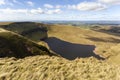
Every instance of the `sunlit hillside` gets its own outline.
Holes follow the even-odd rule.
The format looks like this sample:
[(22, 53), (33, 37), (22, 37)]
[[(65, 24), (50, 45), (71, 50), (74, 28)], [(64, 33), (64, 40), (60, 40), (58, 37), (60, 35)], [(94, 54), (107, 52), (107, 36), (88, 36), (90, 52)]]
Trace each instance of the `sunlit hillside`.
[(37, 44), (37, 43), (30, 40), (20, 35), (10, 31), (5, 30), (0, 28), (0, 57), (10, 57), (23, 58), (27, 56), (42, 55), (54, 55), (48, 51), (47, 48), (46, 48), (42, 46)]
[[(5, 30), (5, 26), (2, 25), (2, 22), (1, 24), (2, 28), (0, 30), (0, 79), (3, 80), (8, 80), (12, 79), (17, 80), (97, 80), (101, 79), (110, 80), (119, 80), (120, 78), (120, 73), (119, 60), (120, 52), (119, 48), (120, 38), (117, 36), (110, 34), (97, 31), (89, 29), (90, 28), (83, 28), (67, 25), (50, 25), (44, 26), (47, 31), (46, 30), (47, 37), (41, 40), (39, 40), (39, 36), (41, 37), (42, 33), (35, 33), (37, 40), (32, 37), (26, 37), (26, 36), (16, 32), (14, 31), (16, 30), (19, 31), (20, 27), (22, 30), (21, 26), (15, 27), (17, 26), (11, 26), (7, 27), (12, 31)], [(22, 27), (28, 27), (29, 30), (29, 25), (25, 26), (21, 22)], [(42, 31), (41, 29), (38, 31)], [(31, 34), (31, 32), (28, 33)]]
[(47, 31), (46, 27), (47, 25), (46, 24), (31, 22), (2, 22), (1, 24), (0, 22), (0, 27), (14, 32), (26, 37), (36, 41), (39, 41), (41, 39), (47, 38)]
[[(51, 37), (56, 37), (60, 39), (64, 40), (68, 42), (80, 44), (93, 45), (95, 45), (96, 46), (95, 51), (95, 53), (100, 55), (106, 58), (108, 58), (114, 55), (114, 51), (111, 51), (111, 48), (116, 47), (117, 47), (117, 46), (120, 42), (120, 37), (118, 36), (113, 35), (108, 33), (106, 33), (95, 31), (89, 29), (85, 29), (78, 27), (71, 26), (61, 25), (54, 25), (50, 27), (47, 28), (49, 29), (48, 32), (48, 36)], [(119, 55), (120, 51), (119, 50), (119, 46), (118, 48), (114, 48), (116, 49), (115, 52), (116, 50), (116, 55)], [(115, 60), (114, 64), (116, 62)]]

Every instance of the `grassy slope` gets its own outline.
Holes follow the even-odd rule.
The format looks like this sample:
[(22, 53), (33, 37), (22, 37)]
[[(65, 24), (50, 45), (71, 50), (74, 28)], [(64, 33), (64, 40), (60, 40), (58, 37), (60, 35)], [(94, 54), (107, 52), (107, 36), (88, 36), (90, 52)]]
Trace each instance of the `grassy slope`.
[(4, 22), (2, 23), (0, 23), (0, 27), (1, 27), (8, 30), (15, 32), (29, 38), (33, 40), (38, 41), (39, 40), (47, 37), (46, 31), (47, 31), (46, 27), (47, 25), (39, 23), (31, 22), (13, 22), (9, 23), (11, 22), (5, 22), (7, 23)]
[(77, 59), (73, 61), (69, 61), (65, 59), (58, 57), (52, 56), (54, 57), (44, 56), (35, 56), (33, 57), (27, 57), (23, 59), (19, 59), (9, 58), (0, 59), (0, 79), (3, 80), (22, 80), (119, 80), (120, 78), (119, 76), (120, 74), (119, 68), (116, 66), (108, 65), (108, 64), (101, 61), (99, 61), (93, 58), (89, 58), (85, 60), (83, 59)]
[(19, 35), (12, 32), (1, 29), (0, 30), (0, 57), (11, 57), (11, 56), (20, 58), (23, 57), (35, 55), (42, 55), (46, 54), (49, 55), (53, 55), (47, 50), (48, 49), (44, 47), (37, 44), (36, 43), (29, 40)]
[[(119, 52), (120, 54), (119, 47), (116, 45), (120, 43), (120, 37), (114, 36), (115, 35), (110, 35), (105, 33), (94, 31), (89, 29), (85, 29), (77, 27), (62, 25), (54, 25), (48, 28), (49, 29), (48, 34), (49, 37), (56, 37), (69, 42), (76, 43), (94, 45), (96, 46), (96, 48), (95, 52), (98, 54), (99, 54), (104, 57), (106, 58), (110, 57), (108, 58), (114, 59), (111, 57), (114, 56), (120, 55)], [(119, 61), (116, 59), (117, 60), (113, 59), (115, 60), (113, 63), (117, 62), (116, 63), (118, 64)], [(114, 51), (111, 48), (113, 48), (113, 47), (118, 47), (113, 49), (115, 50)], [(115, 51), (116, 51), (115, 53), (113, 52)], [(115, 54), (117, 55), (114, 55)]]
[(0, 22), (0, 25), (8, 25), (12, 23), (13, 22)]

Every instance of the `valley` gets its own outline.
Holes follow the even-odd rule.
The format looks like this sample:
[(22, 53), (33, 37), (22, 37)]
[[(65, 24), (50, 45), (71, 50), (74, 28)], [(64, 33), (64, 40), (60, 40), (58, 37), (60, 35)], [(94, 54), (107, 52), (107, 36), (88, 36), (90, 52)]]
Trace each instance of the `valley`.
[(97, 27), (96, 29), (98, 30), (93, 30), (92, 28), (85, 28), (77, 27), (72, 25), (58, 24), (47, 24), (32, 22), (9, 22), (5, 23), (0, 23), (0, 78), (1, 80), (8, 79), (23, 79), (30, 80), (28, 79), (35, 80), (43, 80), (43, 79), (47, 80), (51, 79), (52, 80), (65, 80), (65, 79), (69, 80), (73, 80), (73, 79), (77, 80), (81, 79), (82, 80), (86, 79), (89, 80), (96, 80), (101, 79), (110, 80), (110, 79), (114, 80), (118, 80), (120, 74), (119, 69), (120, 69), (119, 65), (120, 59), (119, 60), (120, 52), (120, 37), (117, 35), (111, 33), (111, 34), (100, 31), (99, 32)]

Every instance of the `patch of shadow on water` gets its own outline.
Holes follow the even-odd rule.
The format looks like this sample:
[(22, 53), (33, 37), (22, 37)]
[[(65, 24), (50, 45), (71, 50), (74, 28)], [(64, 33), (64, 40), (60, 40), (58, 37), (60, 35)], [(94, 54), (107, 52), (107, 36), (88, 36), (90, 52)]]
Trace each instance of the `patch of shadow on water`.
[(70, 60), (74, 60), (76, 58), (87, 58), (92, 56), (100, 60), (100, 59), (103, 60), (105, 59), (103, 58), (98, 55), (94, 53), (94, 51), (96, 47), (94, 45), (90, 45), (76, 44), (65, 41), (62, 40), (55, 37), (51, 37), (49, 38), (45, 40), (44, 40), (48, 45), (52, 51), (60, 55), (65, 58)]

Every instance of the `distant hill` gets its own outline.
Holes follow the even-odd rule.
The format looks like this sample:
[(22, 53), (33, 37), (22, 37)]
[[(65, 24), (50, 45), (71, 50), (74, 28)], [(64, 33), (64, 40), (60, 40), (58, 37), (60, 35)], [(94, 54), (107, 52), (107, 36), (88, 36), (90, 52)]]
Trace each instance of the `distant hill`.
[(0, 27), (14, 32), (15, 32), (29, 38), (33, 40), (38, 41), (41, 39), (43, 39), (47, 38), (47, 26), (46, 28), (47, 25), (41, 23), (29, 22), (16, 22), (12, 23), (4, 23), (2, 24), (1, 22)]
[(116, 25), (112, 26), (95, 26), (90, 29), (101, 32), (110, 34), (115, 35), (116, 35), (120, 36), (120, 26)]
[(120, 27), (116, 26), (112, 26), (106, 30), (104, 30), (110, 32), (120, 34)]
[(13, 57), (22, 58), (27, 56), (40, 55), (54, 55), (48, 51), (48, 49), (40, 45), (39, 45), (32, 41), (27, 39), (26, 38), (19, 35), (15, 33), (9, 31), (3, 30), (5, 29), (0, 29), (0, 57)]

